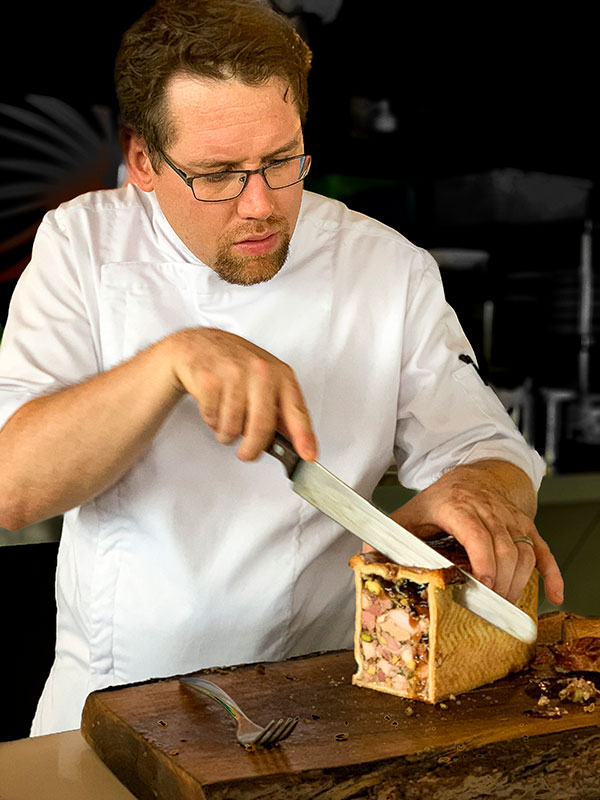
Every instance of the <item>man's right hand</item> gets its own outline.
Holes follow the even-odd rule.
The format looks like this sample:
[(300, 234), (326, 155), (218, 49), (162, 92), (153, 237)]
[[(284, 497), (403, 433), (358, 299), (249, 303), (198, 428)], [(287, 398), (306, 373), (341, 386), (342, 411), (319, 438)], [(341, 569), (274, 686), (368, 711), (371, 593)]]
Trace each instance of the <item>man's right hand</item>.
[(0, 525), (13, 530), (64, 512), (92, 499), (118, 481), (144, 452), (184, 393), (189, 393), (196, 399), (203, 419), (215, 431), (219, 441), (226, 445), (243, 436), (237, 453), (242, 460), (253, 460), (267, 447), (278, 426), (290, 438), (300, 456), (309, 461), (316, 457), (317, 447), (305, 401), (291, 368), (259, 347), (232, 334), (213, 329), (199, 328), (174, 333), (111, 369), (61, 391), (37, 397), (19, 408), (0, 431), (0, 463), (11, 464), (0, 489)]
[(191, 394), (196, 399), (203, 421), (215, 432), (218, 442), (228, 445), (243, 437), (238, 449), (238, 457), (243, 460), (255, 460), (269, 444), (277, 427), (281, 428), (291, 440), (300, 457), (306, 460), (314, 460), (317, 455), (317, 443), (303, 396), (293, 371), (289, 366), (269, 353), (248, 341), (231, 333), (211, 328), (195, 328), (178, 332), (170, 337), (174, 385), (179, 391)]

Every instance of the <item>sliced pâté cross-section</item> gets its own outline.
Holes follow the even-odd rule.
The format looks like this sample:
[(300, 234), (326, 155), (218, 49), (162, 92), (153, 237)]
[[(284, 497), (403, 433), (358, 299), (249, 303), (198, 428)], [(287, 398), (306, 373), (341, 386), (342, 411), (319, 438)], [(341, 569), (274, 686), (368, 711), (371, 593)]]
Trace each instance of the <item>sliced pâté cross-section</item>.
[[(535, 645), (521, 642), (454, 602), (454, 590), (464, 579), (456, 566), (433, 570), (397, 565), (378, 553), (355, 554), (349, 561), (354, 570), (356, 585), (355, 654), (358, 669), (352, 680), (356, 685), (427, 702), (434, 703), (499, 679), (527, 665), (535, 654)], [(535, 569), (517, 605), (536, 620), (538, 578)], [(461, 562), (456, 547), (454, 553), (444, 552), (454, 563)]]

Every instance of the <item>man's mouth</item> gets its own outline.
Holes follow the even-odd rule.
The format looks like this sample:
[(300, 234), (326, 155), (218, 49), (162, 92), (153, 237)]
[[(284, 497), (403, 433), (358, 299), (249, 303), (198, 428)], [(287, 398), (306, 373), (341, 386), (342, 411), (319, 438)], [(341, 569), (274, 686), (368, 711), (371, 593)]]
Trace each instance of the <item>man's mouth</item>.
[(233, 243), (233, 248), (241, 254), (248, 255), (261, 255), (272, 251), (278, 245), (279, 235), (276, 231), (269, 234), (260, 234), (250, 235), (245, 238)]

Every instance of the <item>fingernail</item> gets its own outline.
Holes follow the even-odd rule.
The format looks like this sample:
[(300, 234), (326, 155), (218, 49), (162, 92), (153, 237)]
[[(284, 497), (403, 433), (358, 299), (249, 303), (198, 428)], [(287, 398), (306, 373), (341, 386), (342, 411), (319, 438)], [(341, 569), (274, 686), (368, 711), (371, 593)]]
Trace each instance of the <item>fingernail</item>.
[(484, 576), (480, 578), (480, 582), (484, 584), (487, 587), (491, 589), (493, 586), (493, 580), (488, 576)]
[(311, 461), (315, 460), (316, 456), (316, 452), (314, 448), (309, 445), (304, 444), (303, 446), (297, 446), (296, 449), (297, 452), (303, 460), (307, 461)]
[(318, 453), (318, 449), (317, 444), (315, 439), (313, 437), (312, 441), (309, 441), (307, 448), (307, 454), (311, 460), (317, 459)]

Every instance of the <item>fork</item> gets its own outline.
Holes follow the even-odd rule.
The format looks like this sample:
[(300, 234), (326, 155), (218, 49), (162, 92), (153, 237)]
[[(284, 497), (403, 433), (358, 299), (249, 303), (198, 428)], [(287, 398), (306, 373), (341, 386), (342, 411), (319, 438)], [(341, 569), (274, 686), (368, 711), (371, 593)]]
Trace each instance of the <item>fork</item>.
[(251, 721), (233, 699), (221, 687), (209, 680), (196, 677), (179, 678), (181, 684), (182, 683), (209, 696), (218, 702), (233, 716), (237, 723), (237, 741), (244, 746), (251, 745), (273, 745), (288, 737), (297, 725), (299, 717), (275, 720), (271, 720), (266, 726), (262, 727)]

